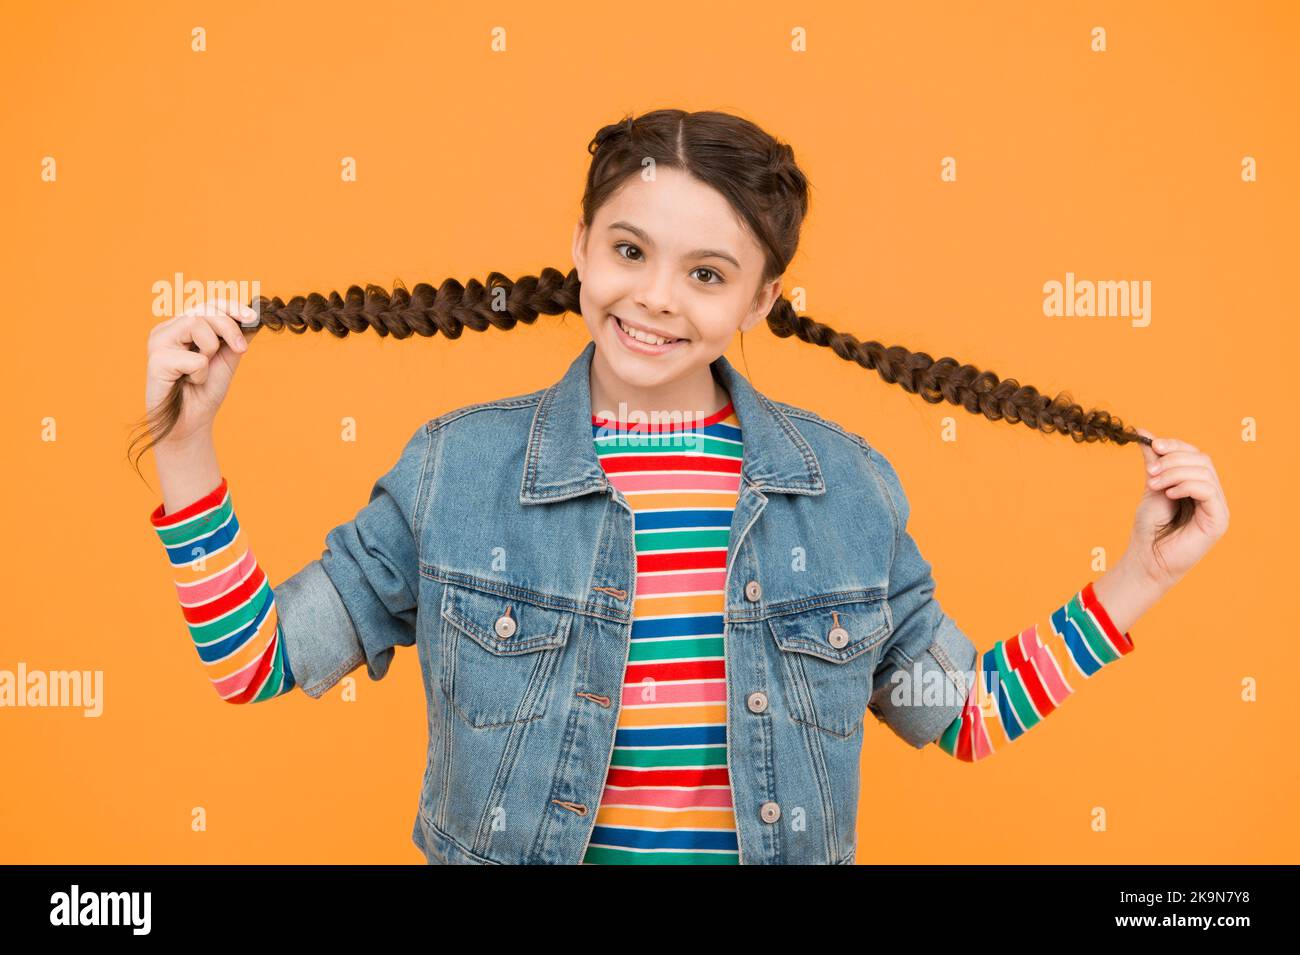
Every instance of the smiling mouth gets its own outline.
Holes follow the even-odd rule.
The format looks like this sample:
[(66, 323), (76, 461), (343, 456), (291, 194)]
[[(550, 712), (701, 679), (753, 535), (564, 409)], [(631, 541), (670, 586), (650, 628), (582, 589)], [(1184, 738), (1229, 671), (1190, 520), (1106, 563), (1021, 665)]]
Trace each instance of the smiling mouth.
[(682, 338), (666, 338), (636, 329), (624, 323), (622, 319), (611, 313), (610, 316), (627, 336), (645, 345), (658, 346), (679, 343), (687, 340)]

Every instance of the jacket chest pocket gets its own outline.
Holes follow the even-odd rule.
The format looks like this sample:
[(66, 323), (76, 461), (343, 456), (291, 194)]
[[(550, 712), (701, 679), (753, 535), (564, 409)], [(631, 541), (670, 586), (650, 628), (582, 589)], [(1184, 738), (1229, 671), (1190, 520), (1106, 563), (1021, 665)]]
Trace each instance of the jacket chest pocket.
[(813, 599), (815, 606), (786, 613), (775, 613), (767, 619), (778, 650), (787, 707), (794, 719), (842, 739), (854, 735), (860, 727), (872, 693), (873, 676), (892, 628), (892, 615), (884, 593), (862, 591), (848, 595), (836, 594)]
[(446, 583), (441, 606), (441, 687), (453, 710), (470, 726), (482, 729), (510, 726), (538, 719), (545, 714), (553, 676), (570, 632), (574, 612), (547, 608), (511, 597)]

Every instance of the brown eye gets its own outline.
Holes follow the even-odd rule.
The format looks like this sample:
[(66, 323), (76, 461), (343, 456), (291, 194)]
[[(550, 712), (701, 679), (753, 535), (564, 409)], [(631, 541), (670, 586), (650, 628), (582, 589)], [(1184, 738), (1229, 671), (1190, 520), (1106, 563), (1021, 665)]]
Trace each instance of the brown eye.
[[(627, 242), (617, 242), (613, 247), (616, 251), (616, 252), (622, 248), (636, 249), (638, 253), (640, 252), (639, 248), (632, 244)], [(618, 256), (626, 259), (627, 257), (620, 254)]]

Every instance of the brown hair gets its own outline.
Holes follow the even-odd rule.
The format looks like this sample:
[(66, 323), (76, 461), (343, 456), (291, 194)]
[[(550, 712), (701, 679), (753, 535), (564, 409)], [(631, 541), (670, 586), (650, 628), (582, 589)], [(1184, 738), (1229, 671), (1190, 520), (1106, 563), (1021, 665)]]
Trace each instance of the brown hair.
[[(587, 146), (592, 157), (582, 202), (583, 219), (589, 229), (600, 206), (631, 176), (641, 174), (648, 158), (656, 165), (679, 169), (721, 192), (740, 215), (765, 253), (765, 266), (754, 297), (757, 302), (763, 286), (783, 274), (794, 256), (809, 202), (809, 182), (794, 160), (794, 152), (748, 120), (723, 112), (662, 109), (602, 127)], [(260, 326), (276, 331), (326, 331), (340, 338), (372, 328), (379, 336), (460, 336), (465, 326), (479, 332), (491, 327), (510, 330), (519, 322), (533, 323), (540, 314), (581, 313), (577, 272), (543, 268), (538, 275), (512, 280), (499, 272), (490, 273), (486, 282), (446, 280), (437, 287), (421, 282), (408, 292), (399, 282), (391, 294), (380, 285), (350, 286), (345, 294), (295, 296), (288, 301), (260, 296), (251, 306), (259, 311)], [(947, 357), (935, 361), (929, 354), (856, 338), (796, 312), (788, 298), (778, 296), (766, 318), (771, 333), (825, 347), (930, 403), (948, 402), (989, 419), (1023, 424), (1039, 432), (1065, 432), (1076, 442), (1152, 443), (1103, 409), (1084, 410), (1065, 391), (1050, 399), (1032, 387)], [(168, 434), (180, 416), (185, 380), (182, 376), (145, 420), (131, 447), (148, 438), (133, 463)], [(1186, 524), (1194, 513), (1194, 500), (1179, 497), (1173, 520), (1157, 529), (1156, 543)]]

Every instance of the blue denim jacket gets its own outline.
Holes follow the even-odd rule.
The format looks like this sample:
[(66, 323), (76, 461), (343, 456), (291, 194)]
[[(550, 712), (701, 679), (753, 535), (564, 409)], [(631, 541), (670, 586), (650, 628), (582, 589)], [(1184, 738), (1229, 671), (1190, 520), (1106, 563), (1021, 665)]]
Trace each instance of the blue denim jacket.
[[(316, 698), (364, 662), (372, 681), (385, 676), (397, 647), (415, 645), (427, 695), (428, 751), (412, 838), (431, 864), (576, 864), (585, 856), (612, 753), (631, 635), (635, 563), (632, 509), (601, 468), (591, 437), (590, 342), (556, 384), (532, 393), (459, 408), (421, 425), (354, 519), (329, 531), (323, 556), (274, 588), (288, 659), (303, 691)], [(744, 435), (741, 488), (730, 531), (725, 612), (728, 759), (741, 864), (854, 862), (860, 754), (867, 711), (917, 749), (933, 741), (960, 712), (977, 650), (935, 601), (931, 569), (907, 531), (908, 503), (893, 466), (866, 441), (811, 412), (765, 397), (720, 356), (711, 368), (730, 396)], [(933, 676), (952, 691), (913, 701), (910, 684)]]

